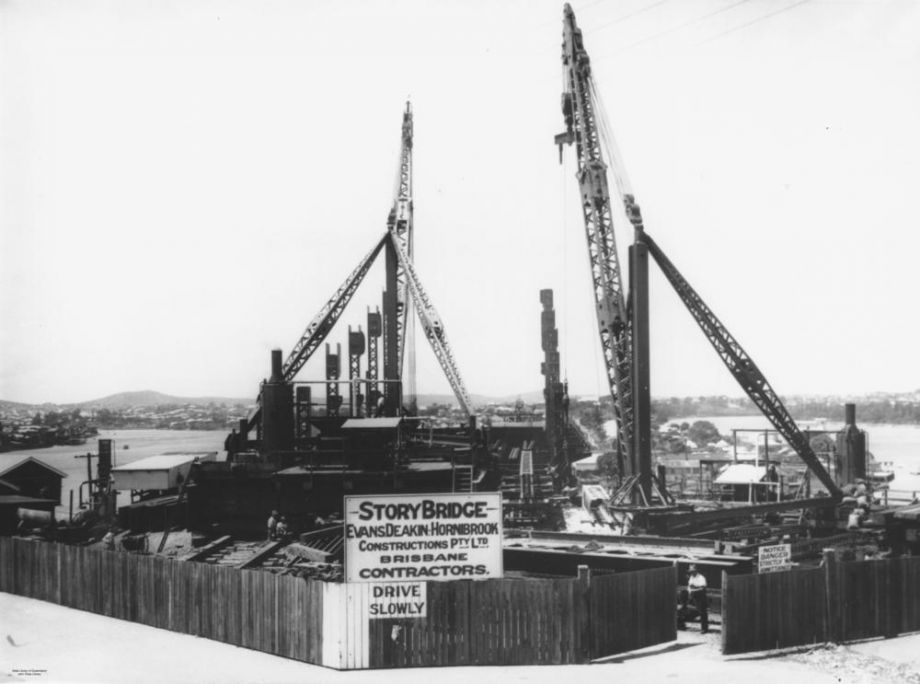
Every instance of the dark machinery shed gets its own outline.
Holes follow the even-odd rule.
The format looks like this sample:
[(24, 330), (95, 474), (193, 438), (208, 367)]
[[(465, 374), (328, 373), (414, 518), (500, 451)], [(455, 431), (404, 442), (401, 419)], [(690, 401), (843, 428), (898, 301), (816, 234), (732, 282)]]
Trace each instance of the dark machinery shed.
[(63, 472), (33, 457), (29, 457), (0, 472), (1, 479), (17, 487), (21, 496), (42, 499), (51, 499), (60, 504), (62, 481), (67, 475)]

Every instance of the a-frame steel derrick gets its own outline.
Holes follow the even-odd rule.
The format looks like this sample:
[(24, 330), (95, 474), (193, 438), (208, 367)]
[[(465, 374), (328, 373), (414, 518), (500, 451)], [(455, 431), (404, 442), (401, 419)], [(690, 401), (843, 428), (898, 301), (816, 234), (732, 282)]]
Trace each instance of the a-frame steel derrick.
[(841, 493), (835, 482), (815, 454), (807, 438), (799, 429), (779, 397), (751, 358), (648, 234), (644, 232), (641, 239), (648, 247), (650, 253), (725, 365), (745, 392), (779, 433), (797, 453), (802, 460), (815, 474), (831, 494), (839, 497)]

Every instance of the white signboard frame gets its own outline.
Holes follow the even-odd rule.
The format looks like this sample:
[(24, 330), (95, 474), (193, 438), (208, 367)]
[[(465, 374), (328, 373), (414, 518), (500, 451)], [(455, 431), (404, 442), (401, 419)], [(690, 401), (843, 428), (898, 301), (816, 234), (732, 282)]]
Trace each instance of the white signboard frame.
[(758, 569), (759, 573), (775, 572), (788, 570), (792, 567), (791, 554), (791, 544), (776, 544), (778, 545), (762, 546), (758, 549)]
[(503, 573), (502, 538), (502, 501), (500, 492), (366, 495), (344, 496), (345, 582), (403, 582), (501, 578)]

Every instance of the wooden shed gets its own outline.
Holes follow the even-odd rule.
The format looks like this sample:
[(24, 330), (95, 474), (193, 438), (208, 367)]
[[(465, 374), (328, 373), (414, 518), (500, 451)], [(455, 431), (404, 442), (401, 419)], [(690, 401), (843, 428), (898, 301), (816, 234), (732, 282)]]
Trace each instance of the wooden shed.
[(45, 500), (50, 499), (60, 504), (62, 485), (62, 481), (67, 475), (63, 472), (33, 457), (29, 457), (0, 472), (0, 479), (17, 487), (21, 496)]
[(141, 459), (128, 464), (119, 466), (113, 469), (114, 489), (121, 491), (167, 491), (177, 489), (188, 477), (192, 464), (196, 461), (213, 460), (218, 452), (184, 452), (162, 454)]

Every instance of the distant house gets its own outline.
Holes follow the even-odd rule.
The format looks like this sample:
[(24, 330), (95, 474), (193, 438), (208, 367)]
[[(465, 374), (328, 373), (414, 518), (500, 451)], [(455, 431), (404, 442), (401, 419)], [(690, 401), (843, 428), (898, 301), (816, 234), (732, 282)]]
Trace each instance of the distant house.
[(0, 479), (17, 487), (21, 496), (47, 500), (51, 499), (59, 504), (61, 499), (62, 481), (67, 475), (63, 472), (33, 457), (29, 457), (0, 472)]
[(755, 503), (779, 499), (779, 478), (771, 479), (771, 472), (767, 467), (739, 463), (726, 466), (713, 483), (722, 501), (729, 501)]

